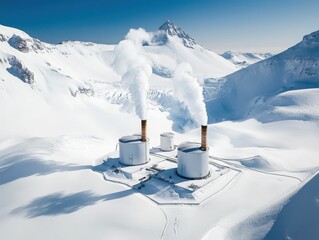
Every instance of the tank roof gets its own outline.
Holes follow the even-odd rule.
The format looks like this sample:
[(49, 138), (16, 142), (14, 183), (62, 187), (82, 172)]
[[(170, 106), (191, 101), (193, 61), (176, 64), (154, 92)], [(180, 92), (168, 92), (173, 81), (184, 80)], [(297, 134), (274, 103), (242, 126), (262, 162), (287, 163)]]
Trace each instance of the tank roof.
[[(201, 144), (196, 142), (183, 142), (185, 143), (181, 143), (178, 147), (178, 150), (186, 153), (190, 153), (194, 154), (198, 153), (199, 154), (204, 152), (206, 151), (201, 150)], [(208, 146), (207, 148), (206, 152), (208, 150)]]
[(121, 142), (126, 143), (130, 143), (137, 142), (141, 141), (141, 135), (137, 134), (133, 134), (135, 135), (130, 135), (121, 137), (119, 140)]
[(174, 133), (170, 132), (163, 132), (165, 133), (161, 133), (160, 136), (166, 137), (170, 137), (170, 138), (174, 137)]

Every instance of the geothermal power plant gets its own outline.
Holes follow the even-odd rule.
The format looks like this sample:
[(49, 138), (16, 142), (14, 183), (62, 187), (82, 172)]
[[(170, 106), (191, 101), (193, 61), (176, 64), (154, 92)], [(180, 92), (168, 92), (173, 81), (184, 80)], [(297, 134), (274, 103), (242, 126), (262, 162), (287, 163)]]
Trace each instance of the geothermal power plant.
[[(221, 191), (238, 175), (239, 171), (212, 161), (207, 142), (207, 115), (201, 87), (196, 78), (191, 75), (192, 70), (190, 64), (182, 63), (178, 65), (173, 76), (174, 94), (178, 101), (187, 106), (192, 116), (196, 116), (196, 121), (201, 127), (201, 136), (197, 136), (201, 141), (195, 142), (187, 141), (176, 144), (173, 132), (163, 132), (160, 136), (160, 146), (150, 146), (150, 140), (147, 133), (147, 103), (148, 79), (152, 72), (152, 68), (138, 52), (142, 50), (138, 47), (134, 53), (135, 58), (127, 57), (134, 60), (127, 63), (127, 69), (118, 68), (118, 73), (122, 75), (122, 84), (131, 94), (135, 107), (135, 113), (141, 120), (141, 125), (139, 133), (125, 136), (119, 138), (116, 150), (108, 154), (101, 167), (94, 169), (104, 174), (102, 179), (130, 187), (158, 204), (200, 204), (209, 197)], [(119, 44), (114, 64), (122, 67), (122, 63), (117, 56), (131, 54), (131, 46), (135, 44), (129, 38)], [(191, 99), (188, 95), (193, 94)]]
[[(176, 173), (181, 177), (191, 179), (199, 179), (207, 177), (209, 174), (209, 149), (207, 145), (207, 126), (201, 126), (201, 143), (193, 142), (184, 142), (177, 146), (177, 166)], [(141, 134), (137, 134), (121, 137), (119, 140), (119, 162), (124, 165), (129, 166), (134, 166), (146, 164), (151, 160), (149, 156), (150, 147), (149, 144), (149, 139), (147, 136), (147, 120), (141, 120)], [(174, 139), (174, 134), (169, 132), (160, 134), (160, 150), (165, 152), (175, 150)]]
[(216, 161), (212, 161), (212, 156), (209, 155), (209, 147), (207, 143), (207, 126), (201, 126), (200, 134), (197, 138), (202, 140), (197, 142), (186, 141), (176, 145), (173, 132), (165, 132), (159, 135), (160, 141), (159, 146), (150, 147), (150, 140), (147, 133), (147, 120), (141, 120), (140, 133), (121, 137), (118, 141), (118, 148), (114, 151), (108, 154), (99, 168), (95, 169), (103, 174), (104, 180), (127, 186), (135, 190), (158, 204), (183, 204), (196, 205), (200, 204), (208, 198), (221, 191), (231, 183), (241, 171), (220, 164)]

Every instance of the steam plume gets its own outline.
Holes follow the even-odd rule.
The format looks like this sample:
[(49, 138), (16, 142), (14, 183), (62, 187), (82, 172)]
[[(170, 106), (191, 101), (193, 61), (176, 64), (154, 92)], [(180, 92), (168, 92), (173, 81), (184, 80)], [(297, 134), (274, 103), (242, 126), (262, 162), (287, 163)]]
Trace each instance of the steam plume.
[(197, 124), (202, 125), (207, 125), (207, 115), (206, 108), (202, 91), (203, 91), (202, 87), (201, 87), (196, 78), (192, 76), (192, 68), (190, 64), (186, 63), (180, 63), (177, 67), (174, 73), (173, 80), (174, 94), (177, 99), (182, 103), (186, 105), (190, 114), (192, 118)]
[(142, 29), (140, 28), (138, 29), (131, 29), (124, 39), (118, 45), (115, 50), (115, 59), (113, 63), (113, 67), (118, 73), (122, 75), (122, 78), (121, 78), (123, 86), (127, 88), (131, 95), (135, 106), (135, 111), (138, 116), (142, 119), (147, 119), (147, 93), (149, 89), (149, 82), (148, 80), (152, 73), (152, 69), (151, 65), (144, 56), (144, 51), (142, 47), (144, 43), (150, 41), (150, 35)]

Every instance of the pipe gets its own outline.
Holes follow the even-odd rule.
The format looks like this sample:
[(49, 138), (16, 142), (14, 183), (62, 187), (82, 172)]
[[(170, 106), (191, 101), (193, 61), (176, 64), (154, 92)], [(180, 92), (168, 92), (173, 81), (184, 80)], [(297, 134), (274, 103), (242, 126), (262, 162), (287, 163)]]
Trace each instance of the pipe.
[(147, 142), (147, 120), (141, 120), (141, 141), (145, 142), (146, 140)]
[(201, 145), (200, 149), (203, 151), (206, 151), (207, 149), (207, 125), (202, 125), (201, 128)]

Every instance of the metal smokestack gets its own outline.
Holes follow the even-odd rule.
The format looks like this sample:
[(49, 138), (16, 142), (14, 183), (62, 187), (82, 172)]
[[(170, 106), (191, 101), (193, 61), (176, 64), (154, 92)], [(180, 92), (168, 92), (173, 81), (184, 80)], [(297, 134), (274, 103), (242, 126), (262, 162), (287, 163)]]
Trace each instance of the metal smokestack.
[(202, 151), (206, 151), (207, 149), (207, 125), (205, 126), (206, 125), (202, 125), (201, 128), (201, 146), (200, 148)]
[(145, 142), (146, 140), (147, 142), (147, 120), (141, 120), (141, 141)]

